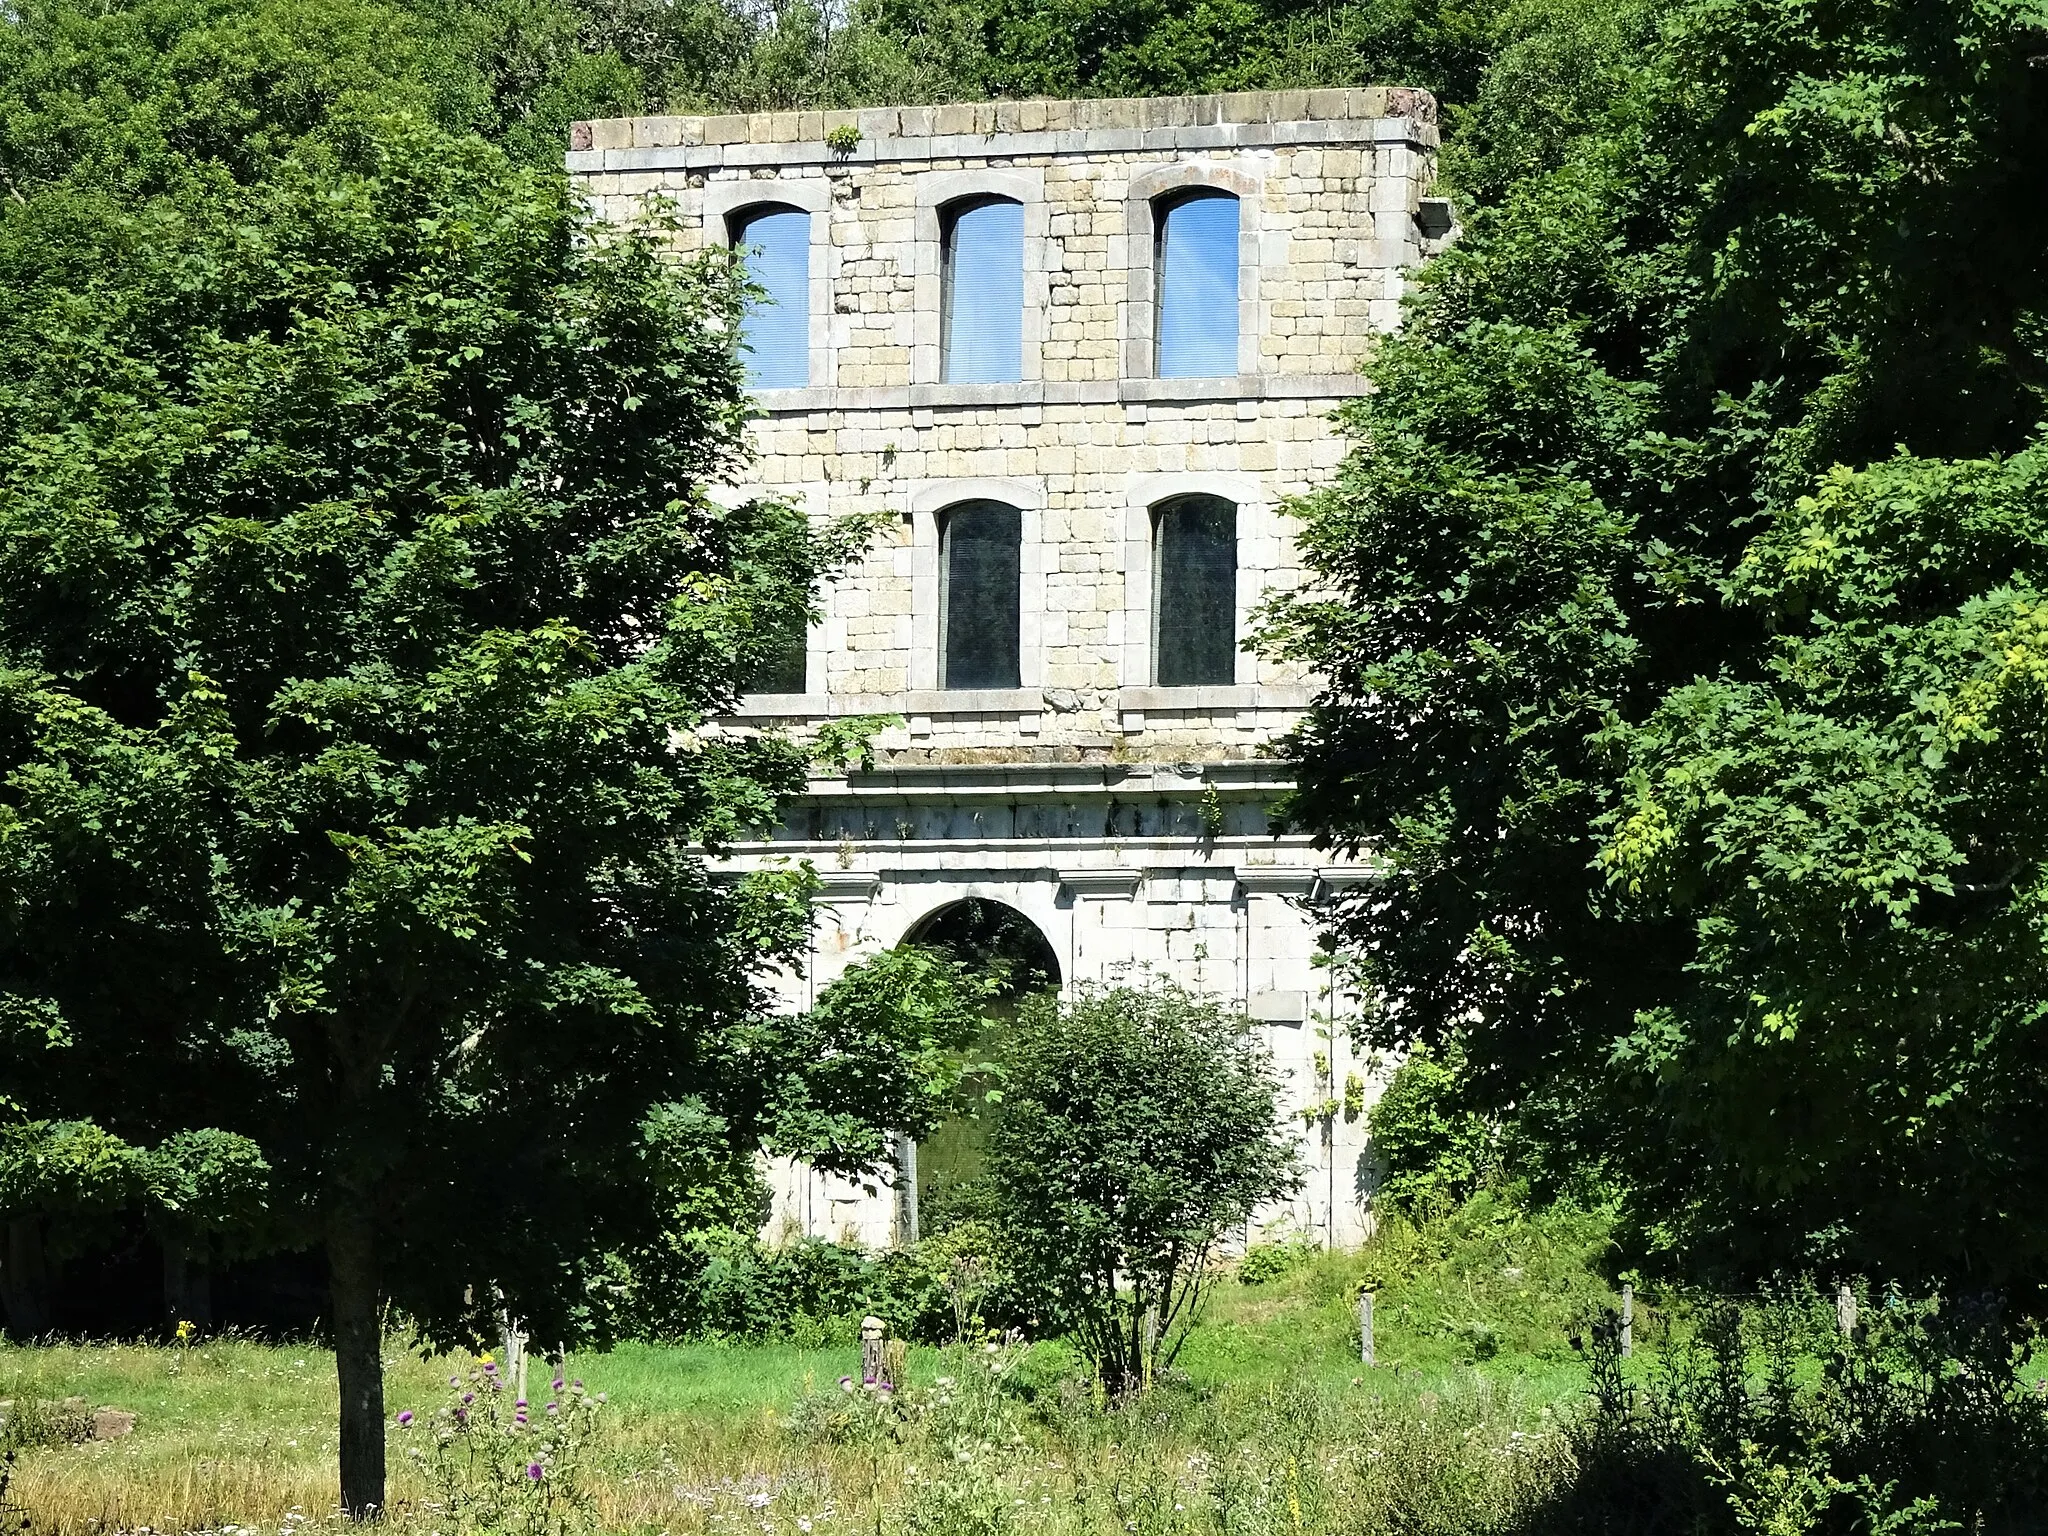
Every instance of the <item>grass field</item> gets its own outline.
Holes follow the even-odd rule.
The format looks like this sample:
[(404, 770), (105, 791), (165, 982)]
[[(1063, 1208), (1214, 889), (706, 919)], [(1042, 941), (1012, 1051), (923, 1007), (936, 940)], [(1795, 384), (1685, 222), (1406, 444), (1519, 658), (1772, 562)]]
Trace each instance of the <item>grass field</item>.
[[(1597, 1297), (1584, 1257), (1589, 1230), (1545, 1231), (1480, 1214), (1456, 1232), (1405, 1236), (1360, 1255), (1317, 1256), (1270, 1285), (1223, 1284), (1179, 1362), (1186, 1378), (1132, 1410), (1102, 1414), (1071, 1384), (1060, 1390), (1057, 1353), (913, 1348), (909, 1390), (886, 1412), (838, 1392), (836, 1380), (856, 1365), (853, 1343), (812, 1350), (772, 1344), (632, 1345), (571, 1358), (569, 1371), (609, 1399), (586, 1477), (598, 1529), (829, 1536), (832, 1530), (980, 1533), (1235, 1530), (1461, 1531), (1480, 1515), (1540, 1496), (1562, 1465), (1556, 1414), (1583, 1391), (1583, 1373), (1564, 1335), (1571, 1313)], [(135, 1433), (115, 1441), (23, 1449), (9, 1496), (34, 1529), (54, 1532), (298, 1530), (333, 1520), (336, 1390), (331, 1356), (321, 1349), (216, 1337), (186, 1348), (127, 1343), (0, 1348), (0, 1396), (121, 1406), (140, 1415)], [(426, 1429), (463, 1360), (422, 1358), (395, 1339), (387, 1353), (387, 1407), (418, 1412), (420, 1425), (391, 1431), (393, 1524), (437, 1531), (445, 1514), (410, 1452), (432, 1442)], [(1359, 1365), (1352, 1298), (1363, 1279), (1380, 1295), (1377, 1369)]]

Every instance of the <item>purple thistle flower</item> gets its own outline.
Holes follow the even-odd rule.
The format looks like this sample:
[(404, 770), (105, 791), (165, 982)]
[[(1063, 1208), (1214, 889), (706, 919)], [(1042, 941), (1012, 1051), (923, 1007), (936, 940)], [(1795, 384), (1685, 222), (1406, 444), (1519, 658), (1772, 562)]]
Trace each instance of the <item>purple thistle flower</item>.
[(575, 1389), (580, 1390), (584, 1388), (584, 1382), (580, 1379), (576, 1379), (572, 1384)]
[(402, 1427), (408, 1426), (413, 1422), (414, 1416), (411, 1410), (402, 1410), (397, 1416), (397, 1423)]
[(460, 1385), (460, 1377), (452, 1374), (449, 1379), (449, 1383), (451, 1387), (456, 1387)]
[(498, 1368), (494, 1362), (486, 1362), (483, 1367), (483, 1370), (486, 1375), (495, 1375)]
[(556, 1414), (558, 1410), (558, 1403), (551, 1401), (545, 1405), (545, 1411), (551, 1415)]
[(559, 1392), (563, 1389), (564, 1383), (563, 1378), (558, 1375), (552, 1381), (551, 1386), (552, 1390)]
[(528, 1478), (533, 1481), (541, 1481), (543, 1474), (543, 1466), (538, 1462), (530, 1462), (526, 1469)]
[(474, 1394), (466, 1392), (462, 1396), (461, 1401), (465, 1406), (474, 1402)]
[(519, 1409), (524, 1409), (528, 1407), (528, 1400), (522, 1397), (515, 1400), (515, 1407)]

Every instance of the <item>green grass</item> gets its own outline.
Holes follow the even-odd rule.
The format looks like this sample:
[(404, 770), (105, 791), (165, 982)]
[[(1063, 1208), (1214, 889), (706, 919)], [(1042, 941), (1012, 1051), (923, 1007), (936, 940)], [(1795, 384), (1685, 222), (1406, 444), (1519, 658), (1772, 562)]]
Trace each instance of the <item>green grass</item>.
[[(954, 1516), (1000, 1489), (1016, 1536), (1174, 1536), (1218, 1496), (1362, 1510), (1348, 1530), (1448, 1528), (1451, 1508), (1510, 1507), (1557, 1474), (1557, 1413), (1583, 1392), (1584, 1371), (1566, 1339), (1575, 1317), (1605, 1293), (1587, 1265), (1605, 1234), (1590, 1217), (1523, 1219), (1483, 1203), (1424, 1229), (1391, 1226), (1365, 1253), (1314, 1255), (1266, 1286), (1221, 1282), (1178, 1362), (1184, 1379), (1139, 1410), (1102, 1418), (1048, 1381), (1036, 1400), (989, 1387), (980, 1351), (912, 1348), (906, 1420), (882, 1423), (835, 1387), (859, 1358), (851, 1336), (820, 1349), (785, 1343), (632, 1344), (572, 1357), (568, 1369), (610, 1400), (593, 1496), (605, 1530), (827, 1536), (860, 1503), (862, 1527), (921, 1536), (996, 1536)], [(333, 1512), (336, 1396), (331, 1355), (318, 1347), (215, 1337), (188, 1348), (125, 1344), (0, 1347), (0, 1396), (81, 1398), (138, 1412), (137, 1432), (117, 1442), (25, 1450), (11, 1494), (42, 1532), (189, 1531), (323, 1523)], [(387, 1407), (433, 1419), (461, 1359), (424, 1359), (395, 1340), (387, 1349)], [(427, 1440), (392, 1429), (394, 1528), (435, 1530), (425, 1482), (404, 1453)], [(1378, 1368), (1357, 1361), (1355, 1294), (1368, 1282), (1379, 1299)], [(1398, 1446), (1419, 1471), (1394, 1471), (1375, 1448)], [(789, 1519), (758, 1519), (764, 1489)]]

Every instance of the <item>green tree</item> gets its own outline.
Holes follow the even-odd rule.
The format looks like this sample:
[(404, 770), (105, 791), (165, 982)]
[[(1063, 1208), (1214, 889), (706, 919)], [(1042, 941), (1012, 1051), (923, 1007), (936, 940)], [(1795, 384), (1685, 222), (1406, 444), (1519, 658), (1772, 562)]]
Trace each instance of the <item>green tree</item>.
[(1003, 1111), (990, 1132), (985, 1170), (999, 1224), (1019, 1279), (1070, 1327), (1112, 1392), (1137, 1391), (1175, 1359), (1200, 1309), (1218, 1240), (1246, 1223), (1258, 1206), (1292, 1192), (1299, 1180), (1297, 1147), (1279, 1119), (1277, 1074), (1247, 1020), (1216, 1002), (1160, 982), (1143, 988), (1084, 989), (1067, 1003), (1043, 993), (1025, 1001), (1006, 1055)]
[[(722, 507), (705, 489), (740, 472), (744, 397), (729, 342), (738, 294), (726, 265), (672, 262), (659, 224), (617, 232), (592, 225), (562, 184), (402, 108), (344, 101), (246, 184), (189, 163), (148, 197), (62, 183), (0, 209), (0, 270), (12, 297), (0, 334), (0, 978), (13, 1030), (0, 1087), (33, 1114), (91, 1119), (133, 1145), (214, 1129), (257, 1143), (300, 1241), (325, 1248), (341, 1379), (343, 1503), (359, 1515), (384, 1498), (379, 1319), (388, 1299), (440, 1340), (475, 1339), (501, 1305), (553, 1340), (593, 1325), (583, 1298), (605, 1256), (651, 1239), (663, 1163), (700, 1155), (704, 1119), (662, 1109), (697, 1104), (742, 1148), (772, 1137), (818, 1063), (873, 1059), (820, 1020), (793, 1034), (771, 1019), (760, 975), (804, 938), (805, 874), (718, 885), (698, 853), (765, 830), (819, 749), (709, 729), (789, 610), (865, 536), (769, 502)], [(882, 1124), (902, 1123), (915, 1076), (898, 1073), (858, 1106)], [(858, 1140), (842, 1135), (821, 1160), (860, 1163)]]
[(1619, 1165), (1639, 1258), (1695, 1276), (1749, 1276), (1804, 1265), (1955, 1285), (2037, 1287), (2048, 1275), (2040, 1032), (2042, 867), (2034, 574), (2045, 568), (2036, 430), (2048, 377), (2043, 205), (2026, 178), (2048, 147), (2038, 8), (1952, 4), (1815, 9), (1779, 0), (1697, 0), (1619, 24), (1561, 7), (1549, 53), (1573, 80), (1541, 94), (1483, 87), (1470, 128), (1465, 239), (1422, 278), (1405, 327), (1370, 363), (1373, 392), (1347, 418), (1358, 445), (1333, 485), (1303, 506), (1306, 557), (1329, 595), (1275, 609), (1270, 641), (1331, 679), (1293, 743), (1303, 774), (1290, 814), (1330, 844), (1375, 849), (1390, 877), (1343, 922), (1385, 1004), (1371, 1025), (1379, 1044), (1465, 1038), (1482, 1100), (1578, 1163)]

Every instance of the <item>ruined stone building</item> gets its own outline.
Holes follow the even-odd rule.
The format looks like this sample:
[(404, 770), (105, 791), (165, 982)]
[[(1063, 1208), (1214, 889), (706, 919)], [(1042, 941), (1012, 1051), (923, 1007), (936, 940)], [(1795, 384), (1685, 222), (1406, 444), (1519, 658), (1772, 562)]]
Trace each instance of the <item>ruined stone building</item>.
[[(1260, 596), (1300, 579), (1284, 501), (1328, 478), (1345, 451), (1330, 412), (1361, 387), (1357, 368), (1373, 337), (1395, 326), (1404, 278), (1433, 237), (1434, 101), (1416, 90), (1374, 88), (1127, 100), (1035, 101), (845, 112), (616, 120), (576, 125), (568, 166), (598, 209), (624, 219), (651, 193), (673, 200), (692, 241), (739, 244), (768, 298), (748, 320), (759, 483), (823, 517), (883, 511), (890, 534), (830, 593), (804, 648), (744, 703), (749, 721), (795, 725), (843, 714), (894, 714), (871, 770), (816, 782), (773, 843), (742, 850), (739, 863), (808, 858), (823, 881), (823, 914), (807, 975), (790, 980), (799, 1004), (853, 959), (928, 933), (963, 901), (998, 902), (1036, 925), (1065, 984), (1152, 969), (1238, 1001), (1268, 1034), (1300, 1108), (1311, 1179), (1280, 1221), (1339, 1244), (1363, 1234), (1367, 1164), (1361, 1101), (1377, 1090), (1373, 1064), (1355, 1059), (1316, 960), (1316, 899), (1362, 877), (1268, 825), (1285, 768), (1260, 752), (1308, 702), (1302, 676), (1243, 648)], [(776, 1179), (782, 1219), (820, 1235), (883, 1243), (903, 1232), (900, 1200), (793, 1167)]]

